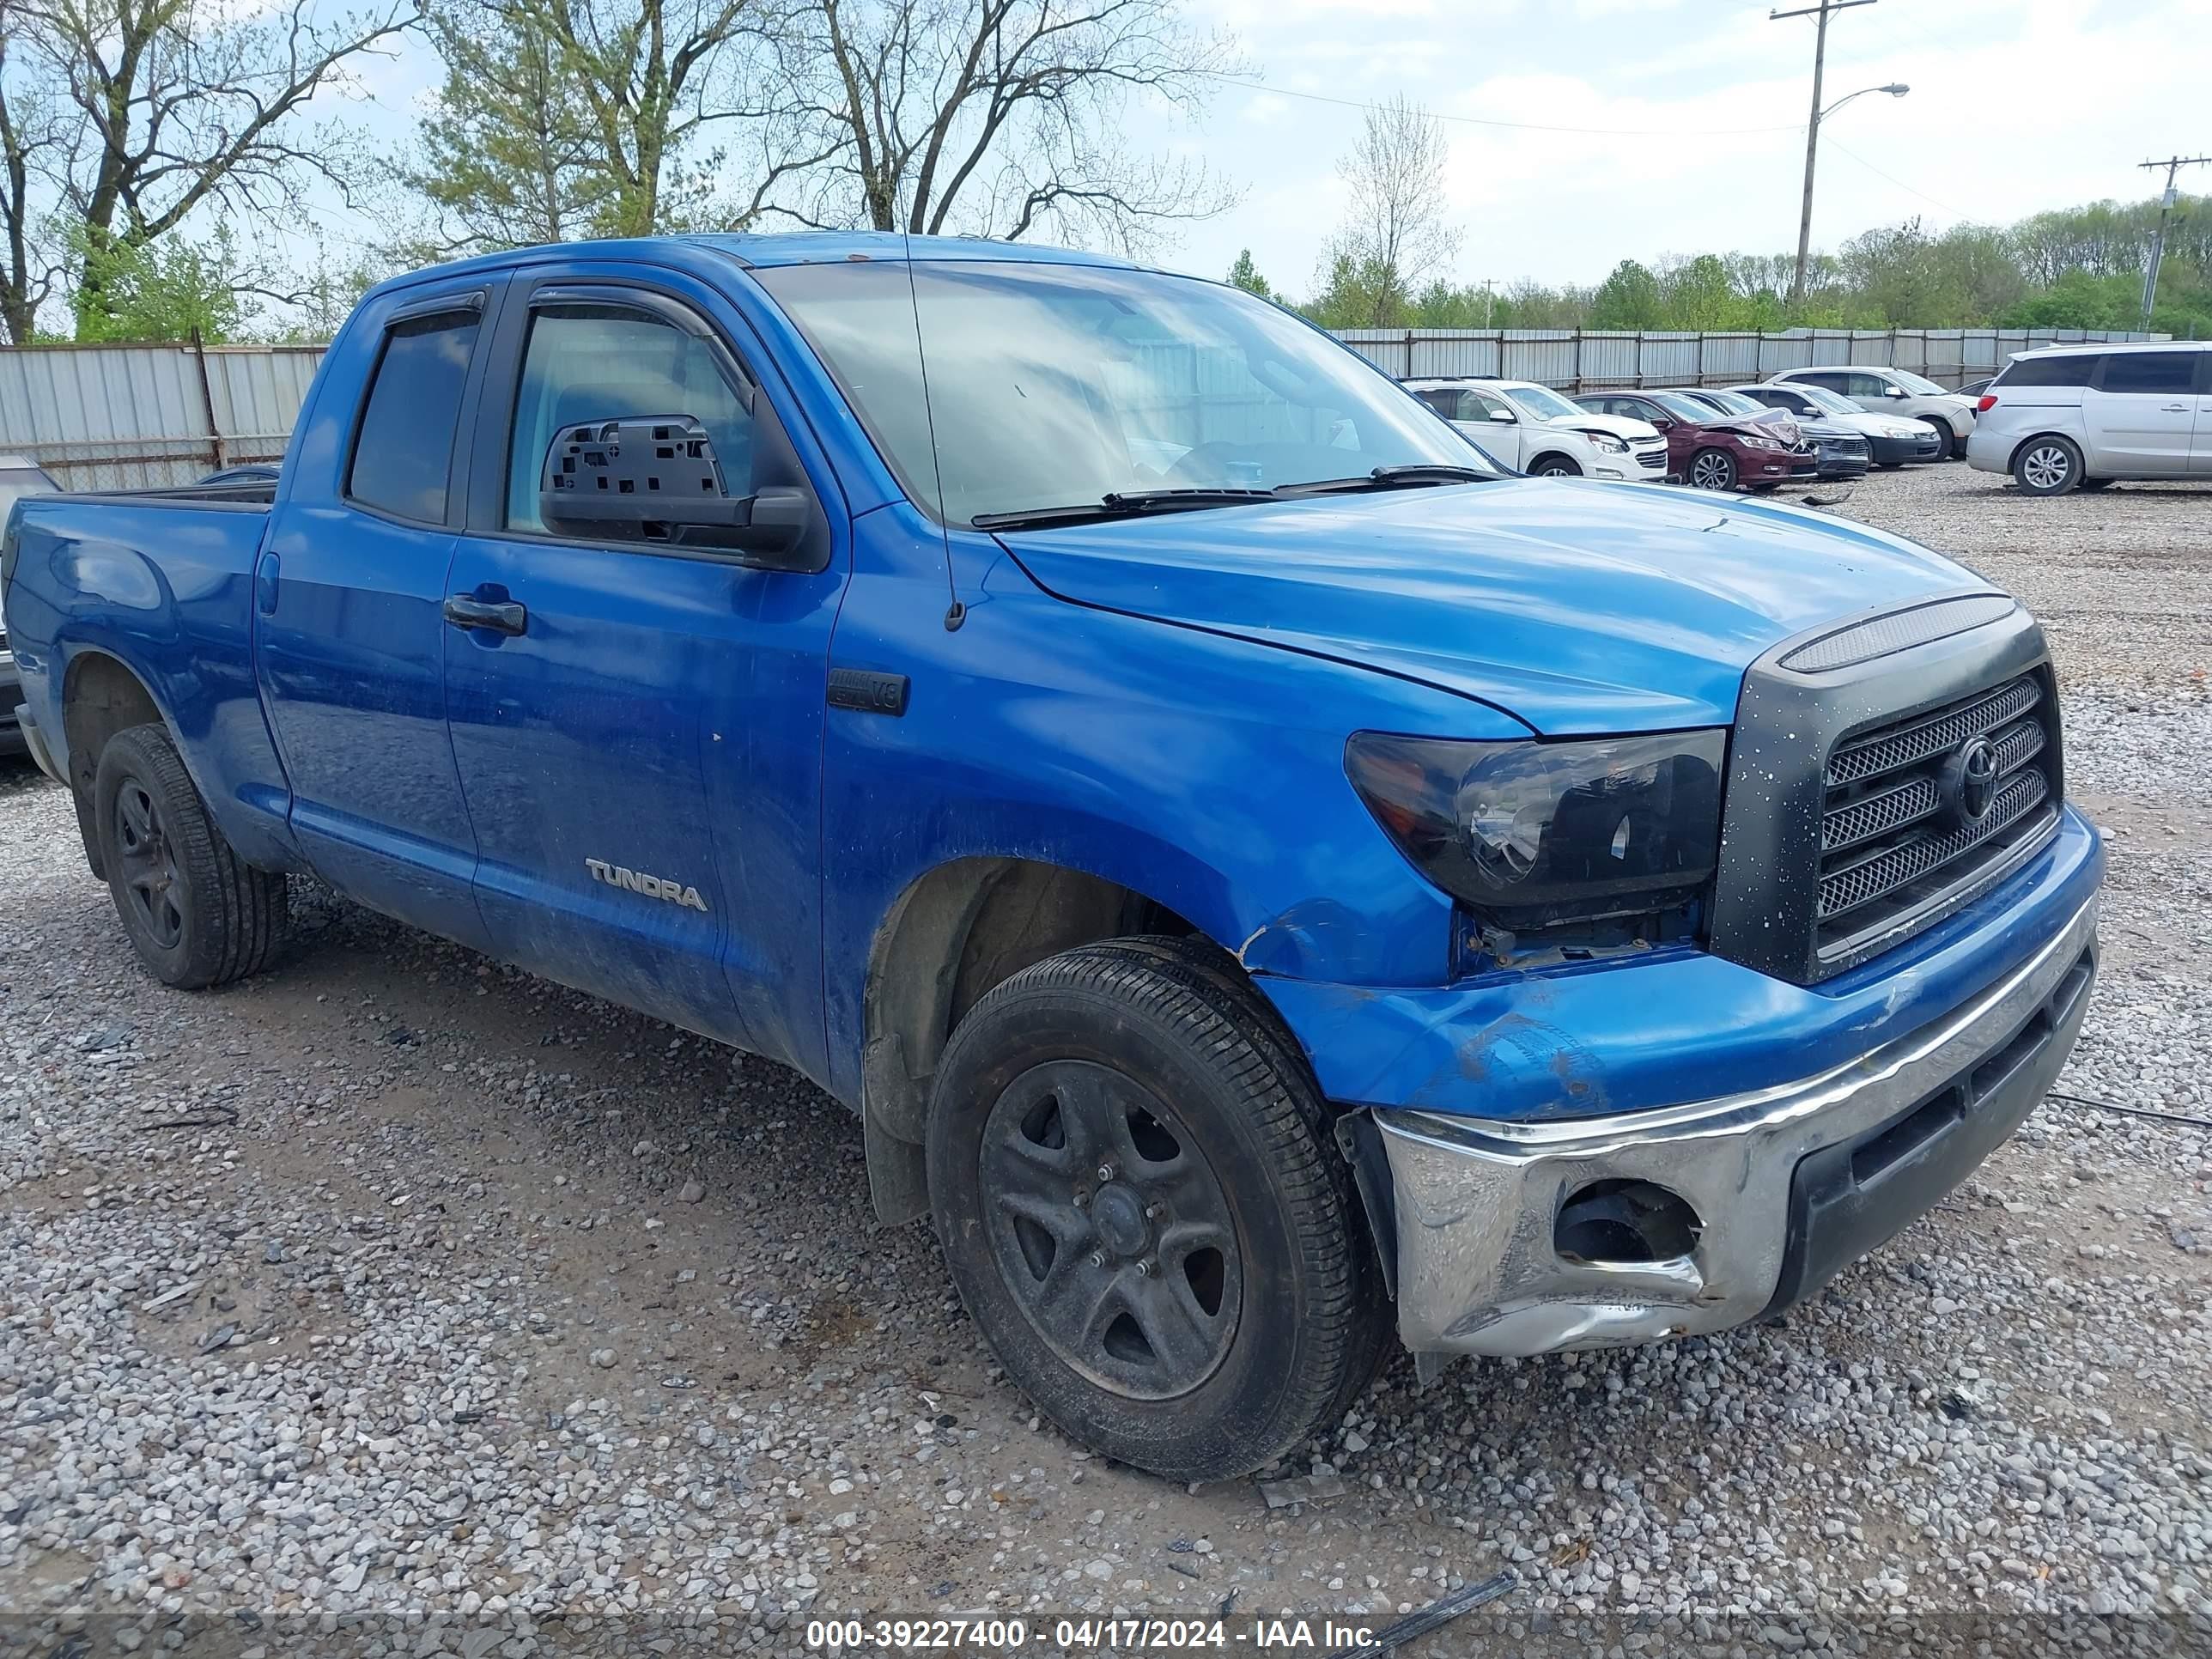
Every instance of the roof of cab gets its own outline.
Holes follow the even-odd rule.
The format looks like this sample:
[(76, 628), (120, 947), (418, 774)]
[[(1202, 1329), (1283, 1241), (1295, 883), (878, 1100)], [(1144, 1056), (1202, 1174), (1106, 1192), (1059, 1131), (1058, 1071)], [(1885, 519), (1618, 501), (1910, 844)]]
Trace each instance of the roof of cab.
[(808, 232), (767, 234), (731, 234), (695, 235), (684, 240), (729, 254), (748, 265), (762, 267), (866, 259), (892, 261), (988, 261), (1106, 265), (1129, 268), (1130, 262), (1105, 254), (981, 238), (906, 235), (896, 232)]
[(1109, 255), (985, 239), (907, 235), (900, 233), (808, 231), (771, 234), (710, 234), (599, 240), (540, 246), (477, 255), (395, 276), (371, 289), (364, 299), (406, 289), (425, 281), (507, 270), (567, 258), (634, 258), (650, 263), (680, 265), (714, 255), (751, 268), (853, 261), (993, 261), (1133, 268), (1130, 262)]

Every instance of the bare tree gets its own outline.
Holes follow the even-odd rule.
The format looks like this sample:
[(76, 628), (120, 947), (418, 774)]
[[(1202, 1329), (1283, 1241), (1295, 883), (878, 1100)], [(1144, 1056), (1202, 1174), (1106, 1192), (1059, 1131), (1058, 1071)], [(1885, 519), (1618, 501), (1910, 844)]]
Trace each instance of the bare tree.
[(1170, 0), (812, 0), (799, 14), (801, 29), (784, 52), (788, 79), (835, 147), (832, 159), (775, 199), (779, 210), (812, 226), (1021, 237), (1039, 231), (1138, 250), (1167, 222), (1206, 216), (1228, 207), (1234, 197), (1198, 162), (1132, 153), (1121, 122), (1132, 99), (1151, 100), (1191, 116), (1201, 111), (1218, 75), (1238, 69), (1226, 39), (1189, 30)]
[(26, 66), (20, 45), (21, 17), (5, 0), (0, 0), (0, 322), (10, 343), (21, 345), (32, 340), (39, 311), (65, 276), (64, 251), (41, 233), (42, 204), (36, 193), (65, 152), (70, 127), (50, 87)]
[(1338, 167), (1351, 197), (1345, 222), (1323, 254), (1322, 268), (1324, 286), (1351, 289), (1361, 296), (1364, 325), (1379, 326), (1399, 321), (1429, 278), (1442, 274), (1458, 252), (1462, 232), (1446, 222), (1443, 187), (1449, 149), (1440, 122), (1401, 96), (1366, 113), (1360, 138)]
[[(546, 237), (578, 232), (617, 235), (744, 226), (755, 219), (769, 196), (793, 174), (829, 158), (830, 146), (806, 127), (781, 90), (775, 44), (787, 24), (781, 0), (475, 0), (480, 14), (459, 33), (479, 40), (489, 27), (513, 58), (507, 94), (543, 125), (540, 138), (518, 137), (526, 163), (568, 174), (567, 210), (556, 217), (543, 211), (562, 191), (558, 178), (542, 178), (533, 188)], [(530, 89), (541, 62), (550, 66), (554, 84), (541, 94)], [(446, 111), (471, 94), (465, 83), (448, 86)], [(450, 0), (433, 14), (451, 24)], [(510, 155), (500, 169), (512, 176), (517, 163)]]
[(7, 0), (27, 97), (42, 97), (57, 132), (26, 178), (26, 202), (46, 191), (71, 231), (79, 313), (100, 309), (106, 270), (112, 258), (142, 251), (203, 210), (269, 215), (295, 204), (302, 182), (318, 177), (348, 191), (360, 174), (360, 156), (334, 133), (306, 128), (305, 109), (319, 93), (343, 88), (351, 61), (389, 42), (413, 15), (413, 0), (373, 0), (370, 10), (321, 19), (316, 0), (285, 0), (256, 9), (212, 0)]

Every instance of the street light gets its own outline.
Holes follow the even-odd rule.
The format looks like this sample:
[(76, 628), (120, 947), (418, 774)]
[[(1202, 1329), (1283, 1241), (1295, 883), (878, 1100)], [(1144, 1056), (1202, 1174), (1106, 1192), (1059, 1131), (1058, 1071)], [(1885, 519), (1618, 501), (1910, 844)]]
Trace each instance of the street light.
[(1801, 210), (1801, 223), (1791, 296), (1793, 301), (1802, 301), (1805, 285), (1809, 250), (1809, 237), (1818, 137), (1821, 122), (1856, 98), (1872, 93), (1884, 93), (1897, 98), (1905, 95), (1911, 88), (1900, 82), (1863, 88), (1844, 96), (1822, 110), (1818, 106), (1819, 66), (1816, 59), (1814, 112), (1808, 125), (1807, 154)]

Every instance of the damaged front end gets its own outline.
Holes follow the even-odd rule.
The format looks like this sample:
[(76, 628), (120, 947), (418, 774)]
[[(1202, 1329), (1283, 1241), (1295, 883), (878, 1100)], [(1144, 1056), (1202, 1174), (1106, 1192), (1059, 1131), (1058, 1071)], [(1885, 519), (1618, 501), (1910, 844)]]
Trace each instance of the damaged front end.
[[(1421, 1110), (1375, 1109), (1345, 1133), (1371, 1210), (1388, 1229), (1401, 1339), (1419, 1356), (1515, 1356), (1623, 1346), (1723, 1329), (1781, 1311), (1933, 1206), (2018, 1127), (2057, 1075), (2080, 1027), (2094, 975), (2096, 909), (2087, 902), (2026, 962), (1948, 1015), (1813, 1076), (1740, 1094), (1616, 1116), (1504, 1121)], [(1387, 1159), (1388, 1195), (1377, 1190), (1374, 1141)]]

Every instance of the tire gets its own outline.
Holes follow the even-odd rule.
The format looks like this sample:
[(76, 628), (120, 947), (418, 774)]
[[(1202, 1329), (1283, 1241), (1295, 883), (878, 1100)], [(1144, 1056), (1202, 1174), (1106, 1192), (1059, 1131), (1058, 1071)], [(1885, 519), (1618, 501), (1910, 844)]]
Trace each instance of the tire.
[(2075, 488), (2081, 482), (2083, 462), (2080, 450), (2069, 440), (2055, 434), (2036, 437), (2021, 445), (2014, 456), (2011, 470), (2015, 483), (2025, 494), (2041, 496), (2060, 495)]
[(1070, 1437), (1114, 1459), (1180, 1481), (1218, 1480), (1260, 1468), (1332, 1424), (1369, 1382), (1388, 1347), (1390, 1311), (1348, 1167), (1332, 1145), (1323, 1103), (1272, 1012), (1205, 948), (1171, 939), (1130, 939), (1073, 949), (1027, 969), (992, 990), (963, 1018), (939, 1066), (927, 1147), (929, 1191), (939, 1241), (961, 1298), (1014, 1384)]
[(1936, 419), (1929, 418), (1923, 422), (1936, 433), (1939, 439), (1938, 460), (1957, 459), (1963, 453), (1963, 441), (1958, 438), (1948, 422)]
[(1559, 453), (1549, 453), (1538, 458), (1529, 470), (1533, 477), (1583, 477), (1583, 470), (1572, 458)]
[(1717, 490), (1734, 490), (1738, 482), (1737, 465), (1733, 456), (1723, 449), (1708, 448), (1697, 452), (1692, 457), (1685, 475), (1686, 481), (1692, 488)]
[(236, 980), (266, 967), (283, 940), (287, 916), (287, 879), (283, 874), (263, 872), (240, 861), (210, 816), (165, 727), (149, 723), (118, 732), (101, 751), (94, 787), (94, 817), (113, 901), (127, 936), (143, 963), (161, 982), (178, 988), (200, 989)]
[(1875, 464), (1881, 470), (1889, 471), (1901, 470), (1905, 464), (1902, 462), (1887, 461)]

